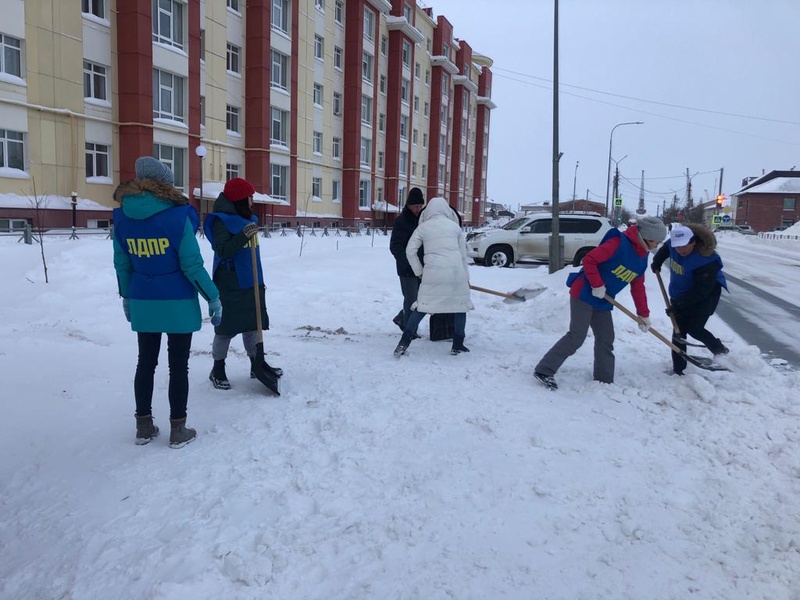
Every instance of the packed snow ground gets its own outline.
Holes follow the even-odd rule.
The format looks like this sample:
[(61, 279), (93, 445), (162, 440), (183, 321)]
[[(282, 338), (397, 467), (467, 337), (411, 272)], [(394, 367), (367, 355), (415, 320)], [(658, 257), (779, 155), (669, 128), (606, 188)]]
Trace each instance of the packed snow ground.
[[(550, 393), (531, 379), (532, 366), (566, 330), (568, 315), (567, 270), (549, 276), (546, 267), (507, 269), (470, 267), (473, 284), (504, 291), (545, 286), (539, 297), (517, 305), (477, 292), (467, 324), (468, 355), (450, 356), (448, 342), (416, 341), (401, 360), (391, 356), (400, 334), (391, 321), (402, 302), (387, 237), (305, 237), (290, 236), (261, 239), (272, 330), (264, 335), (269, 362), (285, 369), (282, 397), (270, 398), (249, 374), (239, 338), (227, 363), (234, 390), (215, 391), (207, 380), (213, 331), (208, 321), (194, 338), (190, 372), (189, 424), (198, 429), (198, 440), (181, 450), (168, 449), (165, 347), (157, 375), (154, 414), (163, 434), (147, 446), (135, 447), (132, 388), (137, 348), (117, 297), (109, 239), (46, 239), (49, 283), (45, 285), (39, 248), (0, 237), (0, 270), (4, 302), (0, 327), (3, 431), (0, 446), (0, 599), (281, 599), (641, 599), (797, 600), (800, 587), (800, 392), (800, 373), (770, 366), (715, 316), (708, 325), (732, 349), (725, 361), (733, 371), (712, 374), (690, 367), (683, 379), (670, 375), (669, 349), (615, 310), (617, 371), (613, 386), (591, 381), (591, 338), (557, 375), (560, 390)], [(655, 279), (647, 278), (654, 327), (667, 334), (670, 329)], [(767, 254), (762, 271), (778, 270)], [(211, 254), (205, 240), (200, 241), (208, 266)], [(618, 298), (632, 307), (627, 291)]]

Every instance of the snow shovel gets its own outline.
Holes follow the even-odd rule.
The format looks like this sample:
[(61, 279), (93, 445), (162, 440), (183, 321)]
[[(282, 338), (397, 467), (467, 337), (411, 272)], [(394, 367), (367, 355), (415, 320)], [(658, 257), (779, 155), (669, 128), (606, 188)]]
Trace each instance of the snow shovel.
[(655, 272), (656, 277), (660, 287), (665, 304), (668, 310), (668, 314), (671, 320), (673, 327), (673, 334), (672, 339), (673, 343), (680, 343), (688, 346), (701, 347), (705, 347), (705, 344), (693, 343), (688, 341), (680, 336), (680, 332), (675, 315), (671, 311), (672, 306), (662, 279), (660, 272)]
[(530, 289), (528, 288), (521, 288), (511, 293), (506, 293), (469, 284), (470, 289), (481, 292), (498, 296), (503, 297), (505, 302), (510, 303), (525, 302), (527, 299), (532, 298), (540, 294), (545, 288)]
[(255, 378), (265, 385), (274, 395), (280, 396), (279, 379), (265, 368), (265, 358), (263, 346), (263, 336), (261, 314), (261, 308), (256, 249), (256, 245), (251, 238), (251, 252), (256, 314), (256, 320), (258, 336), (252, 368)]
[[(729, 369), (710, 360), (702, 357), (698, 357), (690, 355), (683, 351), (667, 338), (656, 330), (651, 327), (648, 331), (672, 349), (672, 351), (682, 356), (685, 360), (701, 369), (712, 371), (729, 371)], [(633, 312), (606, 294), (604, 299), (620, 310), (636, 322), (641, 323), (640, 318)]]

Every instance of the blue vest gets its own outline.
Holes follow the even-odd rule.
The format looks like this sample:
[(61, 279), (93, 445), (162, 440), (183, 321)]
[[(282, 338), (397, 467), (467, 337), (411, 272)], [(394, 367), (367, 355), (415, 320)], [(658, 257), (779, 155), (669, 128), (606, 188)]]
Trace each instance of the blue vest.
[(114, 236), (123, 251), (130, 257), (133, 267), (128, 289), (128, 298), (139, 300), (174, 300), (195, 298), (197, 293), (195, 287), (186, 277), (181, 268), (179, 253), (187, 217), (196, 229), (198, 222), (197, 214), (193, 207), (186, 205), (177, 205), (156, 213), (145, 219), (133, 219), (126, 216), (121, 208), (114, 209)]
[(703, 256), (697, 252), (693, 252), (685, 257), (681, 256), (670, 244), (670, 266), (671, 272), (669, 286), (669, 294), (671, 298), (679, 298), (693, 288), (693, 274), (694, 270), (713, 262), (718, 263), (719, 269), (716, 275), (716, 279), (719, 284), (727, 290), (727, 283), (724, 275), (722, 271), (722, 262), (720, 256), (715, 252), (708, 256)]
[[(604, 282), (607, 294), (613, 298), (626, 286), (637, 277), (644, 273), (647, 267), (647, 255), (639, 256), (629, 238), (621, 233), (617, 228), (610, 230), (604, 237), (601, 244), (615, 237), (620, 238), (620, 244), (615, 253), (606, 261), (598, 264), (598, 271)], [(579, 298), (597, 310), (610, 310), (614, 307), (607, 301), (591, 295), (591, 286), (587, 279), (581, 290)], [(575, 279), (580, 276), (585, 277), (583, 267), (579, 272), (571, 274), (567, 280), (567, 285), (571, 286)]]
[[(218, 266), (223, 265), (227, 268), (235, 270), (240, 288), (244, 289), (253, 288), (252, 259), (251, 245), (258, 246), (258, 236), (253, 236), (245, 246), (234, 254), (230, 259), (223, 260), (215, 250), (212, 273), (216, 273)], [(206, 237), (211, 244), (212, 249), (216, 247), (213, 232), (213, 226), (215, 219), (219, 219), (231, 233), (235, 235), (241, 232), (248, 223), (257, 223), (258, 217), (253, 215), (249, 221), (238, 215), (227, 213), (217, 212), (207, 214), (204, 223), (204, 232)], [(263, 283), (263, 275), (260, 257), (260, 252), (256, 252), (256, 260), (259, 284)]]

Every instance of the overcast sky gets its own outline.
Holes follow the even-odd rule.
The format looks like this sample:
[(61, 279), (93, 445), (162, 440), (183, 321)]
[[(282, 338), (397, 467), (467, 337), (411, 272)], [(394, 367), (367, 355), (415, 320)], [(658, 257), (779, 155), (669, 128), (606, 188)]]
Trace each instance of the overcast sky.
[[(692, 176), (694, 201), (715, 197), (719, 184), (719, 169), (724, 167), (722, 188), (726, 196), (740, 189), (743, 177), (800, 165), (800, 87), (797, 28), (800, 21), (799, 0), (559, 0), (560, 152), (560, 200), (571, 200), (574, 180), (577, 196), (605, 202), (610, 131), (618, 123), (643, 120), (644, 124), (618, 127), (614, 133), (612, 158), (620, 163), (622, 195), (627, 209), (637, 209), (641, 174), (644, 169), (646, 208), (651, 215), (662, 201), (686, 196), (686, 168)], [(454, 25), (454, 35), (494, 60), (493, 110), (490, 139), (488, 194), (491, 199), (516, 209), (516, 205), (552, 199), (552, 158), (553, 0), (506, 0), (489, 4), (483, 0), (429, 0), (435, 15), (443, 15)]]

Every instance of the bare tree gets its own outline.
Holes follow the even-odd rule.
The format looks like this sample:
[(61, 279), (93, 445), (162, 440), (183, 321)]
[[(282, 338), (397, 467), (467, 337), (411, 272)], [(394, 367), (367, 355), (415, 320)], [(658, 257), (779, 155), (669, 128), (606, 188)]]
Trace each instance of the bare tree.
[(38, 232), (38, 242), (40, 247), (45, 283), (49, 283), (47, 265), (44, 244), (44, 220), (45, 214), (44, 210), (47, 206), (47, 202), (45, 198), (37, 195), (36, 188), (35, 179), (32, 179), (33, 198), (28, 197), (29, 202), (34, 210), (34, 224), (35, 228)]

